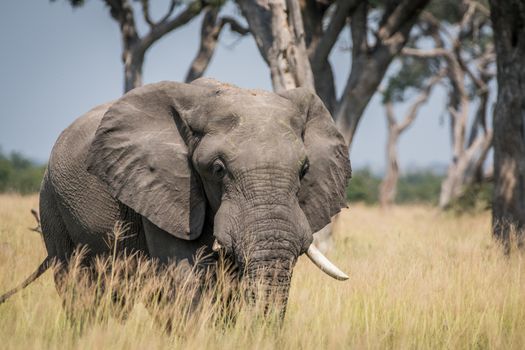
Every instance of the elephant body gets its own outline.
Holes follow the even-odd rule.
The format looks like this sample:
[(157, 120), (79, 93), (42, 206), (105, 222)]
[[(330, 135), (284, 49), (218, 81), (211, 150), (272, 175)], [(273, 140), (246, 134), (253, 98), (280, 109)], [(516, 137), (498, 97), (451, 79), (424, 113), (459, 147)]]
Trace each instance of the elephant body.
[(208, 253), (219, 250), (239, 267), (240, 274), (250, 282), (261, 280), (268, 289), (282, 295), (280, 307), (285, 308), (293, 269), (298, 257), (305, 252), (323, 271), (339, 279), (347, 278), (312, 247), (313, 233), (330, 224), (330, 218), (346, 206), (346, 186), (351, 173), (347, 147), (321, 100), (309, 90), (300, 88), (279, 94), (258, 90), (245, 90), (209, 79), (199, 79), (190, 84), (162, 82), (134, 89), (118, 100), (95, 108), (78, 119), (61, 134), (53, 149), (40, 193), (41, 225), (49, 260), (59, 260), (65, 269), (76, 247), (87, 247), (87, 259), (109, 253), (115, 223), (126, 225), (125, 239), (117, 244), (119, 252), (140, 252), (164, 265), (174, 262), (192, 267), (198, 250)]

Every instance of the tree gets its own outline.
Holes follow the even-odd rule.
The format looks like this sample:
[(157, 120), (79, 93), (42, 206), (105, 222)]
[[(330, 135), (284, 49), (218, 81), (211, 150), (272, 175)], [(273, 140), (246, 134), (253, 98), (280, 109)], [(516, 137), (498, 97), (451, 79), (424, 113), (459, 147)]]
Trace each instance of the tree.
[(509, 249), (513, 230), (516, 234), (519, 242), (523, 243), (525, 218), (525, 70), (523, 59), (525, 55), (525, 3), (520, 0), (510, 0), (502, 1), (490, 0), (491, 15), (496, 53), (498, 92), (496, 107), (493, 116), (494, 138), (494, 181), (493, 204), (493, 235)]
[(388, 132), (386, 147), (386, 172), (380, 185), (379, 196), (380, 205), (385, 208), (394, 203), (397, 192), (397, 186), (399, 178), (399, 171), (397, 145), (400, 135), (408, 129), (415, 120), (421, 107), (428, 101), (433, 87), (442, 79), (444, 72), (442, 71), (428, 79), (421, 88), (419, 94), (413, 101), (402, 121), (400, 123), (396, 118), (393, 105), (395, 100), (394, 96), (396, 83), (399, 76), (403, 76), (403, 71), (412, 70), (412, 60), (405, 59), (401, 73), (393, 79), (390, 79), (388, 88), (384, 93), (384, 102), (387, 120)]
[[(494, 60), (494, 51), (488, 17), (489, 11), (480, 2), (472, 0), (464, 0), (455, 5), (456, 9), (455, 14), (460, 16), (451, 18), (453, 28), (443, 24), (443, 19), (436, 18), (432, 13), (425, 13), (422, 19), (426, 28), (425, 33), (434, 41), (434, 47), (430, 49), (422, 49), (407, 47), (403, 48), (403, 55), (431, 59), (439, 59), (447, 70), (448, 90), (448, 111), (450, 120), (452, 149), (453, 153), (452, 158), (442, 185), (439, 204), (442, 209), (450, 206), (452, 202), (460, 198), (468, 188), (483, 180), (483, 166), (492, 143), (492, 130), (487, 127), (489, 93), (489, 84), (494, 75), (492, 68)], [(472, 105), (477, 106), (469, 130), (468, 122)]]

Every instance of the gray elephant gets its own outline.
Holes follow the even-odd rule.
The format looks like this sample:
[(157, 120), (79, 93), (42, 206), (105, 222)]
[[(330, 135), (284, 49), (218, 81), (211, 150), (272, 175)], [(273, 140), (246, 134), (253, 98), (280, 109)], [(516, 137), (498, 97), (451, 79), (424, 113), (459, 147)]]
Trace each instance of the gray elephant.
[[(210, 253), (220, 250), (240, 267), (244, 279), (258, 279), (264, 269), (269, 289), (283, 296), (285, 307), (294, 265), (301, 254), (306, 253), (317, 266), (336, 279), (347, 279), (346, 275), (329, 262), (312, 244), (313, 233), (329, 225), (331, 217), (346, 207), (345, 190), (351, 171), (345, 143), (320, 99), (307, 89), (299, 88), (279, 94), (264, 91), (242, 89), (210, 79), (199, 79), (190, 84), (161, 82), (134, 89), (118, 100), (95, 108), (79, 118), (61, 134), (53, 149), (40, 191), (41, 226), (48, 256), (35, 273), (18, 288), (24, 287), (45, 271), (53, 260), (58, 260), (64, 269), (76, 247), (87, 246), (90, 258), (109, 253), (107, 241), (116, 221), (126, 222), (131, 233), (120, 248), (139, 251), (163, 264), (173, 261), (193, 265), (196, 252), (204, 247)], [(0, 299), (4, 301), (14, 290)]]

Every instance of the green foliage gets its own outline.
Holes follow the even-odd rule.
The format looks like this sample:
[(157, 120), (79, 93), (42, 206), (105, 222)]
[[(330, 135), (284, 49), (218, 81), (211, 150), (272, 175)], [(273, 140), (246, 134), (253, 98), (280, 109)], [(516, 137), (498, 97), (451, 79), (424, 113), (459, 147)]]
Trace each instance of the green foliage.
[(409, 56), (400, 56), (401, 67), (396, 74), (389, 77), (387, 85), (383, 94), (383, 103), (390, 101), (395, 103), (405, 101), (410, 89), (414, 89), (418, 90), (422, 88), (427, 78), (428, 78), (434, 75), (439, 71), (440, 63), (439, 58), (425, 58), (425, 59)]
[(368, 168), (358, 170), (354, 170), (352, 174), (352, 178), (347, 189), (347, 197), (348, 201), (353, 202), (364, 202), (368, 204), (374, 204), (378, 202), (378, 192), (379, 186), (381, 179), (373, 174)]
[(433, 172), (429, 171), (421, 171), (419, 172), (412, 172), (405, 175), (400, 178), (396, 200), (397, 203), (428, 203), (434, 205), (438, 203), (441, 185), (444, 176), (437, 175)]
[[(436, 205), (438, 204), (442, 181), (444, 180), (444, 175), (440, 175), (428, 170), (421, 170), (408, 173), (401, 176), (398, 181), (397, 194), (395, 202), (398, 204), (421, 204)], [(354, 171), (351, 180), (347, 189), (347, 198), (349, 202), (362, 202), (368, 204), (377, 204), (379, 199), (379, 189), (382, 177), (374, 174), (367, 168)], [(482, 183), (478, 183), (465, 190), (464, 194), (449, 207), (451, 211), (457, 213), (473, 213), (485, 210), (490, 208), (492, 189), (492, 184), (486, 182)]]
[[(420, 171), (409, 173), (400, 177), (398, 184), (398, 193), (396, 199), (396, 203), (400, 204), (419, 203), (431, 204), (434, 205), (438, 203), (440, 188), (443, 177), (430, 171)], [(347, 189), (347, 199), (351, 202), (363, 202), (367, 204), (377, 204), (379, 196), (379, 188), (381, 181), (381, 176), (375, 175), (369, 169), (365, 168), (354, 172), (351, 180)]]
[(493, 184), (489, 182), (484, 182), (480, 183), (477, 183), (473, 185), (466, 189), (460, 198), (450, 204), (449, 210), (455, 213), (473, 213), (482, 211), (490, 209), (491, 207)]
[[(456, 0), (432, 0), (427, 6), (425, 10), (430, 13), (439, 20), (453, 24), (458, 23), (461, 19), (465, 10), (463, 2)], [(473, 0), (488, 9), (489, 5), (488, 0)]]
[(462, 3), (457, 0), (433, 0), (426, 6), (426, 11), (430, 12), (433, 16), (440, 20), (453, 24), (461, 20), (462, 16)]
[(24, 194), (33, 193), (39, 190), (41, 181), (45, 170), (45, 166), (39, 165), (33, 162), (19, 153), (14, 152), (9, 155), (4, 155), (0, 150), (0, 193), (9, 192), (16, 192)]

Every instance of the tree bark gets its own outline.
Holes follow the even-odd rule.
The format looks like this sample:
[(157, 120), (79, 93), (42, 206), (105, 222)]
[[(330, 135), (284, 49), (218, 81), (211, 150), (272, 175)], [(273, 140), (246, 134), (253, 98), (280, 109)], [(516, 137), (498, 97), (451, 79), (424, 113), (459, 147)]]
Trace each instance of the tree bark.
[(518, 242), (523, 242), (525, 219), (525, 66), (523, 62), (525, 55), (525, 3), (520, 0), (508, 0), (502, 1), (490, 0), (495, 46), (496, 50), (498, 93), (497, 101), (493, 116), (494, 138), (494, 174), (493, 211), (493, 234), (495, 238), (503, 242), (508, 250), (515, 232)]
[(124, 76), (124, 93), (129, 91), (137, 87), (142, 86), (143, 82), (142, 75), (142, 70), (144, 59), (144, 53), (138, 53), (131, 49), (127, 48), (123, 50)]
[(260, 52), (270, 69), (273, 89), (278, 92), (302, 86), (314, 89), (314, 80), (304, 41), (304, 28), (298, 0), (238, 0), (239, 5), (248, 23)]

